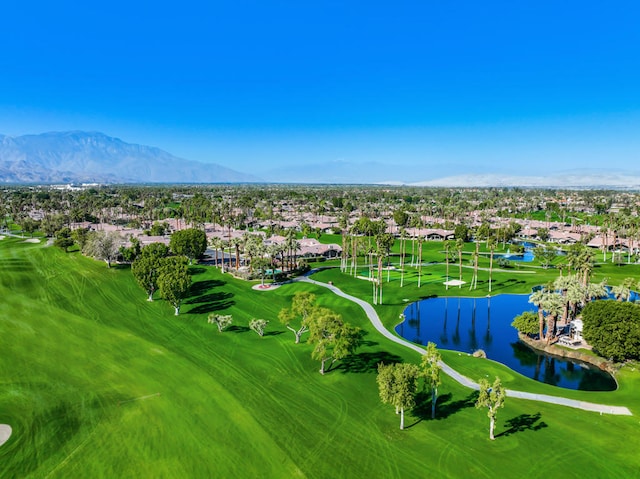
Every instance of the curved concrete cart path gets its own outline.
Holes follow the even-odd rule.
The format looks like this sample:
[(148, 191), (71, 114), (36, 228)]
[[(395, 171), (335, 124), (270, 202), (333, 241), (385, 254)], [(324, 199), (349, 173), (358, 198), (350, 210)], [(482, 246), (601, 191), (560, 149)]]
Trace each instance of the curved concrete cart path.
[(4, 424), (0, 424), (0, 446), (1, 446), (8, 441), (8, 440), (11, 436), (12, 432), (12, 430), (11, 426)]
[[(335, 286), (317, 281), (306, 276), (296, 278), (297, 281), (302, 281), (307, 282), (330, 289), (335, 294), (353, 302), (362, 307), (375, 329), (388, 339), (396, 343), (411, 349), (422, 355), (425, 351), (425, 349), (416, 344), (407, 341), (393, 334), (385, 328), (375, 310), (370, 304), (360, 299), (345, 293)], [(532, 400), (567, 406), (580, 409), (608, 414), (621, 415), (633, 415), (627, 407), (603, 405), (548, 395), (538, 394), (512, 390), (507, 390), (507, 396), (523, 399)], [(443, 372), (464, 386), (477, 390), (479, 389), (478, 384), (459, 373), (443, 362), (441, 360), (440, 365), (442, 368)], [(311, 274), (315, 271), (313, 271), (307, 274)]]

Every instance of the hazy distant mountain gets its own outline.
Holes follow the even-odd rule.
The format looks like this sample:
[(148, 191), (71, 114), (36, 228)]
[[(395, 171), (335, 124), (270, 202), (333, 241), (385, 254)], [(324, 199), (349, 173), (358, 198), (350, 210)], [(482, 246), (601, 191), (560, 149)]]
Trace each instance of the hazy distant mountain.
[(447, 187), (526, 187), (549, 188), (613, 188), (640, 189), (640, 173), (618, 170), (580, 169), (551, 173), (544, 176), (525, 176), (490, 174), (475, 174), (451, 176), (425, 181), (409, 183), (414, 186)]
[(128, 143), (101, 133), (93, 132), (71, 131), (73, 132), (55, 132), (13, 137), (0, 135), (0, 183), (47, 183), (70, 182), (143, 182), (158, 183), (162, 182), (185, 183), (241, 182), (261, 181), (257, 178), (214, 164), (209, 164), (182, 159), (158, 148)]
[(370, 184), (384, 182), (389, 177), (391, 172), (397, 172), (397, 166), (373, 162), (356, 163), (343, 160), (334, 160), (321, 163), (304, 163), (288, 165), (270, 169), (261, 175), (268, 181), (277, 183), (348, 184)]

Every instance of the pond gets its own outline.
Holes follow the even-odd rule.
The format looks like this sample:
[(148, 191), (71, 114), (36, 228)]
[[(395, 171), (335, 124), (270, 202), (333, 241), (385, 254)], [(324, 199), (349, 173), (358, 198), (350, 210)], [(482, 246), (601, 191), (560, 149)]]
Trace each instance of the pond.
[(560, 358), (535, 351), (519, 341), (517, 330), (510, 325), (514, 317), (525, 311), (536, 311), (535, 307), (528, 302), (529, 295), (502, 294), (497, 296), (480, 298), (442, 297), (429, 298), (409, 305), (404, 311), (405, 320), (395, 328), (396, 332), (405, 339), (425, 346), (430, 341), (436, 343), (439, 348), (471, 353), (479, 349), (485, 350), (488, 358), (497, 361), (526, 376), (545, 383), (569, 389), (596, 391), (606, 391), (615, 390), (617, 386), (615, 380), (607, 373), (594, 366), (578, 361)]

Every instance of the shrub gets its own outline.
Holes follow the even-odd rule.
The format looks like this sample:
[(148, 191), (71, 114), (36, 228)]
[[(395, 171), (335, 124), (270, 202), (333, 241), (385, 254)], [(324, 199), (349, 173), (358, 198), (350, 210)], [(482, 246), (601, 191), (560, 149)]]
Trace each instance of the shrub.
[(632, 303), (607, 300), (591, 302), (582, 311), (583, 327), (583, 337), (593, 348), (594, 352), (605, 358), (609, 358), (615, 361), (621, 361), (640, 358), (640, 307)]

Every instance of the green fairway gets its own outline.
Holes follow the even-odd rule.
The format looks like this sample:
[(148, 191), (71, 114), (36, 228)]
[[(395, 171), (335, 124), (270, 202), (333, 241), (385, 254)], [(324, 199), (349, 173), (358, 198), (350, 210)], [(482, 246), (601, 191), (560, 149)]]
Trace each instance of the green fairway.
[[(288, 284), (269, 291), (253, 291), (250, 283), (234, 279), (212, 267), (192, 266), (194, 285), (177, 318), (171, 306), (158, 298), (150, 304), (127, 268), (107, 268), (104, 263), (8, 237), (0, 242), (0, 309), (0, 424), (11, 424), (14, 434), (0, 449), (0, 478), (104, 478), (253, 477), (270, 478), (396, 478), (419, 477), (460, 478), (639, 477), (640, 373), (627, 366), (620, 374), (620, 389), (612, 393), (590, 393), (563, 390), (526, 379), (492, 362), (443, 351), (443, 359), (472, 379), (499, 374), (507, 387), (629, 407), (636, 415), (628, 417), (601, 415), (564, 407), (509, 398), (498, 416), (495, 441), (489, 441), (487, 411), (474, 409), (474, 393), (445, 377), (435, 420), (431, 420), (428, 399), (407, 418), (408, 430), (401, 431), (393, 408), (380, 403), (375, 379), (376, 365), (382, 361), (420, 361), (418, 355), (384, 339), (369, 324), (361, 308), (311, 284)], [(345, 320), (366, 330), (365, 345), (323, 377), (307, 343), (294, 344), (294, 335), (277, 322), (278, 313), (300, 289), (314, 292), (322, 305), (340, 312)], [(384, 304), (376, 309), (389, 329), (393, 326), (406, 299), (446, 293), (439, 280), (417, 289), (415, 277), (403, 287), (386, 288)], [(350, 294), (370, 300), (371, 284), (329, 269), (315, 275), (319, 281), (331, 281)], [(494, 273), (495, 288), (523, 292), (548, 275)], [(234, 315), (233, 326), (222, 334), (206, 320), (211, 311)], [(253, 317), (270, 320), (263, 339), (247, 328)], [(442, 279), (445, 265), (428, 266), (423, 272)]]

